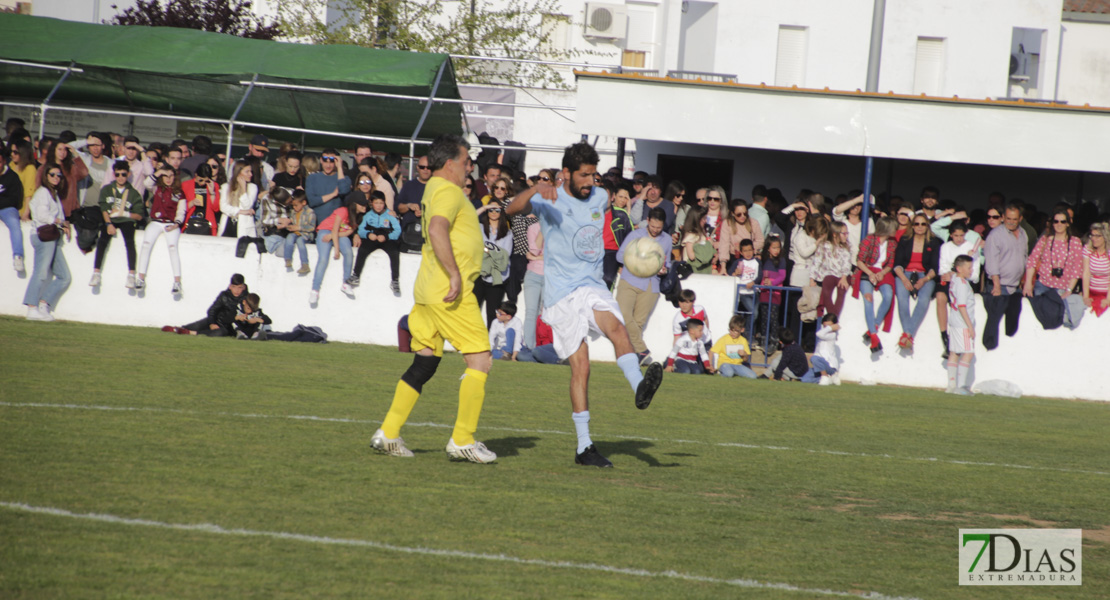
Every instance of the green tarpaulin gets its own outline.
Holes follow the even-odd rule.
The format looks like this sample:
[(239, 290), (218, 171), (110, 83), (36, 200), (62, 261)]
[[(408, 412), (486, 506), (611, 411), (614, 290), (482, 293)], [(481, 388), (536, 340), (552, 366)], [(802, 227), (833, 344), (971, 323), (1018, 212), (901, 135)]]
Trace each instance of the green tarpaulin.
[[(72, 63), (84, 72), (71, 73), (54, 95), (49, 105), (61, 108), (69, 105), (230, 120), (248, 87), (239, 83), (256, 77), (260, 82), (429, 97), (442, 67), (436, 98), (460, 99), (453, 69), (448, 55), (372, 49), (351, 46), (294, 44), (250, 39), (188, 29), (100, 25), (0, 13), (0, 58), (65, 67)], [(412, 135), (427, 105), (419, 101), (254, 87), (236, 120), (292, 128), (409, 139)], [(0, 62), (0, 100), (39, 103), (49, 95), (63, 72)], [(461, 133), (463, 120), (460, 104), (433, 103), (420, 130), (419, 138), (428, 140), (444, 132)], [(300, 134), (274, 134), (287, 139), (297, 139)], [(327, 138), (308, 136), (321, 143)]]

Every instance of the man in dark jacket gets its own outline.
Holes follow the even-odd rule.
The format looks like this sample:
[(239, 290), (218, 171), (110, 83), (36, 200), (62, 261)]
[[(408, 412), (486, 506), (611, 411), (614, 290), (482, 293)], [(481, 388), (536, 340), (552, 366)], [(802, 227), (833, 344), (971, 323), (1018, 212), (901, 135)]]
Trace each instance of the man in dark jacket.
[(227, 289), (221, 292), (209, 308), (205, 318), (181, 327), (175, 328), (168, 326), (163, 328), (163, 331), (172, 331), (183, 334), (219, 337), (234, 335), (233, 329), (239, 308), (247, 293), (247, 288), (244, 278), (241, 274), (234, 274)]

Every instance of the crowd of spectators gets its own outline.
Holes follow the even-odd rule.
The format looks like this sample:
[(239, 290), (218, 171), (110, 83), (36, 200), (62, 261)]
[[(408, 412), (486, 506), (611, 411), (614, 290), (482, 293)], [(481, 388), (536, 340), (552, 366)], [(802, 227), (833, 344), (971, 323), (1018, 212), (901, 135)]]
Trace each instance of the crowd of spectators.
[[(754, 377), (749, 361), (754, 350), (778, 357), (770, 372), (779, 378), (838, 383), (834, 346), (847, 294), (862, 295), (866, 330), (857, 332), (873, 353), (883, 352), (878, 330), (890, 331), (896, 314), (902, 331), (897, 350), (911, 354), (932, 301), (937, 301), (937, 330), (948, 358), (950, 322), (951, 286), (959, 257), (971, 257), (966, 280), (986, 305), (981, 342), (988, 351), (998, 346), (1000, 324), (1013, 336), (1023, 304), (1029, 304), (1044, 328), (1077, 328), (1088, 311), (1100, 316), (1106, 311), (1110, 264), (1107, 254), (1108, 216), (1091, 203), (1058, 203), (1042, 213), (1035, 205), (994, 192), (982, 201), (945, 199), (938, 188), (929, 185), (912, 201), (899, 196), (865, 197), (858, 189), (829, 195), (803, 188), (790, 200), (778, 189), (757, 184), (745, 198), (714, 184), (695, 189), (640, 171), (628, 180), (615, 167), (595, 178), (612, 199), (604, 217), (604, 276), (623, 312), (633, 346), (643, 362), (653, 361), (642, 332), (661, 294), (674, 300), (682, 324), (666, 363), (676, 371)], [(34, 222), (32, 273), (25, 298), (29, 319), (47, 320), (72, 278), (59, 247), (75, 238), (83, 253), (95, 252), (91, 287), (101, 286), (108, 247), (119, 236), (125, 244), (128, 288), (144, 290), (152, 247), (164, 236), (174, 277), (173, 295), (183, 294), (179, 241), (182, 234), (237, 237), (239, 257), (255, 246), (261, 254), (279, 255), (289, 272), (294, 272), (293, 254), (299, 254), (298, 276), (311, 277), (309, 305), (318, 306), (327, 269), (342, 268), (342, 293), (354, 298), (369, 254), (381, 249), (390, 261), (390, 292), (399, 297), (399, 253), (420, 250), (421, 198), (430, 174), (426, 158), (419, 158), (414, 179), (406, 180), (399, 154), (375, 154), (367, 142), (354, 147), (351, 165), (335, 147), (308, 154), (287, 143), (273, 152), (265, 135), (254, 135), (243, 158), (226, 157), (205, 137), (144, 145), (136, 137), (90, 131), (81, 141), (71, 131), (35, 143), (18, 120), (9, 120), (0, 165), (0, 220), (8, 227), (16, 271), (28, 268), (20, 219)], [(478, 212), (487, 249), (474, 293), (485, 306), (487, 322), (506, 359), (534, 358), (542, 344), (543, 239), (533, 215), (506, 217), (503, 211), (515, 196), (540, 181), (560, 186), (562, 171), (547, 168), (532, 176), (499, 162), (481, 161), (463, 189)], [(690, 273), (735, 277), (739, 298), (726, 335), (713, 343), (705, 314), (689, 314), (673, 280)], [(626, 246), (645, 236), (657, 241), (667, 257), (658, 277), (637, 277), (621, 269)], [(817, 358), (803, 369), (796, 354), (812, 351)], [(317, 246), (316, 264), (310, 264), (307, 244)], [(259, 309), (245, 300), (240, 310)], [(515, 315), (523, 303), (525, 323)]]

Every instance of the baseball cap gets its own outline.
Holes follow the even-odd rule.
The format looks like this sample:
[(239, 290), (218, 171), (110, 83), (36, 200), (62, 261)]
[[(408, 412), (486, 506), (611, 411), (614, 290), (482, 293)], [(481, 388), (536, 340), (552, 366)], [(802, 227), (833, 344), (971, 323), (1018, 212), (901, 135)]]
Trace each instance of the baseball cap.
[(250, 144), (257, 146), (266, 147), (268, 146), (268, 139), (265, 135), (261, 134), (257, 134), (252, 137)]

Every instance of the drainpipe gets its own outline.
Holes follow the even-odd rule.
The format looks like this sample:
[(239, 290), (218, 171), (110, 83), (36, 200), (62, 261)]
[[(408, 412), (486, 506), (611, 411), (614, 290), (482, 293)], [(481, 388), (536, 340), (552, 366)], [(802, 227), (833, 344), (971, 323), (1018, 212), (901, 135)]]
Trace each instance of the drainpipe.
[[(866, 85), (866, 92), (878, 93), (878, 86), (885, 16), (885, 0), (874, 0)], [(861, 215), (861, 237), (865, 237), (868, 233), (868, 224), (870, 217), (870, 205), (869, 201), (872, 187), (873, 157), (867, 156), (865, 160), (865, 177), (863, 193), (863, 207)]]

